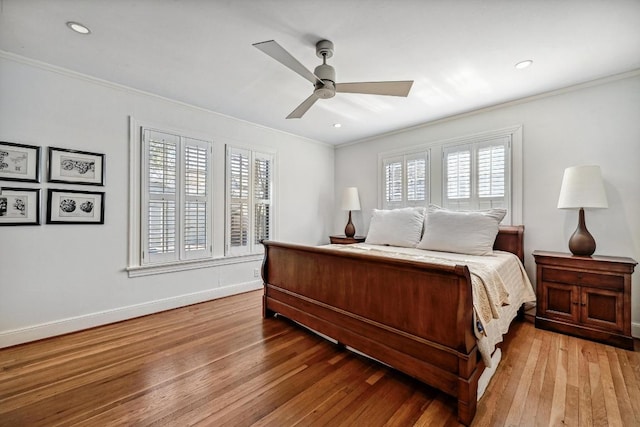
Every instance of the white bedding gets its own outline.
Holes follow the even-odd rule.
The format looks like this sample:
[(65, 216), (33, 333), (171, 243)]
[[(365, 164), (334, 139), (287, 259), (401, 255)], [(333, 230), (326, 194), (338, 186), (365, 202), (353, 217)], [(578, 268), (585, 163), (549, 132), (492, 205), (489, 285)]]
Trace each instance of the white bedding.
[(367, 253), (372, 255), (390, 257), (447, 265), (467, 265), (471, 273), (474, 311), (474, 329), (480, 353), (487, 367), (492, 369), (493, 363), (491, 357), (496, 345), (502, 341), (518, 311), (523, 303), (535, 301), (536, 297), (531, 283), (522, 264), (515, 254), (495, 250), (493, 254), (480, 256), (424, 250), (420, 249), (366, 244), (361, 243), (349, 245), (327, 245), (333, 249), (346, 252)]

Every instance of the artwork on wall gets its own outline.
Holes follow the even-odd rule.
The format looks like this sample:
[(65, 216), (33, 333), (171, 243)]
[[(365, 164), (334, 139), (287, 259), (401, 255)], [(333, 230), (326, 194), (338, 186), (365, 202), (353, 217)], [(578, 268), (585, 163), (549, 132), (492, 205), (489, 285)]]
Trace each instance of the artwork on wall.
[(104, 192), (93, 192), (72, 190), (56, 189), (48, 189), (47, 206), (47, 224), (104, 224)]
[(49, 172), (48, 181), (52, 182), (94, 185), (104, 186), (104, 166), (105, 160), (103, 154), (49, 147), (49, 154), (48, 158), (49, 168)]
[(40, 182), (40, 147), (34, 146), (0, 141), (0, 180), (20, 181), (29, 182)]
[(27, 225), (40, 225), (40, 189), (24, 188), (2, 187), (0, 190), (0, 226)]

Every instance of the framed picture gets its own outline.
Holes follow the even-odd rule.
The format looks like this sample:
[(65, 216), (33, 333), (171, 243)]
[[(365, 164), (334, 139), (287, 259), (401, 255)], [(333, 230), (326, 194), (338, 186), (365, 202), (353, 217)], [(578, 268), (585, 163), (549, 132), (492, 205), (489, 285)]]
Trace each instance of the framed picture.
[(104, 224), (104, 192), (93, 192), (72, 190), (54, 189), (48, 189), (47, 208), (47, 224)]
[(0, 187), (0, 226), (27, 225), (40, 225), (40, 189), (24, 188)]
[(104, 154), (103, 154), (49, 147), (48, 154), (49, 172), (48, 181), (53, 182), (104, 186)]
[(34, 146), (0, 141), (0, 180), (31, 182), (40, 182), (40, 147)]

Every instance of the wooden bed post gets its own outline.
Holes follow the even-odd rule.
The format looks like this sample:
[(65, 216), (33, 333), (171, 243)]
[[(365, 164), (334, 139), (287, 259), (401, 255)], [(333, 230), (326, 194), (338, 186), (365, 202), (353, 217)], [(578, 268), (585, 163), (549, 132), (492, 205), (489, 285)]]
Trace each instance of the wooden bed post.
[(263, 311), (262, 315), (264, 319), (274, 317), (276, 313), (267, 307), (268, 289), (268, 272), (267, 263), (269, 247), (264, 239), (259, 242), (264, 245), (264, 256), (261, 267), (261, 277), (263, 282), (263, 286), (264, 290), (262, 300), (262, 309)]
[(477, 398), (478, 374), (474, 373), (475, 378), (471, 381), (466, 381), (461, 378), (459, 380), (459, 392), (457, 408), (459, 422), (469, 427), (475, 416), (477, 408)]
[(458, 421), (468, 427), (475, 416), (477, 408), (477, 403), (478, 381), (484, 365), (480, 361), (480, 367), (476, 361), (477, 357), (477, 346), (466, 360), (462, 358), (459, 359), (459, 369), (457, 402), (458, 416)]
[(469, 267), (457, 265), (456, 269), (461, 279), (458, 286), (460, 292), (458, 308), (460, 312), (458, 316), (457, 328), (458, 340), (463, 346), (459, 351), (458, 360), (457, 398), (458, 420), (468, 427), (475, 416), (477, 404), (477, 397), (478, 381), (484, 365), (478, 366), (478, 349), (475, 337), (472, 332), (473, 326), (473, 300)]

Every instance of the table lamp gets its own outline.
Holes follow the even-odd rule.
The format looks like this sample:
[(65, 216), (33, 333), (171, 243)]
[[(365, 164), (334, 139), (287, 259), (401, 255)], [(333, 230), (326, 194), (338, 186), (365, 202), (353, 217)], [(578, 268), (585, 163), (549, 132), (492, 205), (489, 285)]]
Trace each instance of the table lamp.
[(349, 210), (349, 215), (348, 222), (345, 228), (345, 237), (354, 237), (355, 233), (355, 227), (352, 222), (352, 210), (360, 210), (360, 203), (359, 199), (358, 190), (356, 187), (348, 187), (343, 190), (341, 208), (343, 210)]
[(578, 226), (569, 241), (569, 248), (572, 254), (580, 256), (590, 256), (595, 252), (596, 244), (594, 239), (587, 229), (585, 222), (584, 208), (608, 208), (607, 200), (602, 179), (600, 167), (593, 165), (579, 166), (570, 167), (565, 169), (558, 204), (558, 209), (579, 209), (579, 219)]

